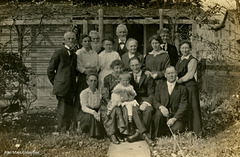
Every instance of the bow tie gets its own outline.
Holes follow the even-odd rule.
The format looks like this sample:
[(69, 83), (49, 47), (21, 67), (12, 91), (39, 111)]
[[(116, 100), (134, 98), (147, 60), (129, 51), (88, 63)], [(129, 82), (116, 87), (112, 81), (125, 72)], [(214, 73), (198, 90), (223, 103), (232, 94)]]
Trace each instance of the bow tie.
[(123, 42), (118, 43), (121, 45), (122, 44), (126, 44)]

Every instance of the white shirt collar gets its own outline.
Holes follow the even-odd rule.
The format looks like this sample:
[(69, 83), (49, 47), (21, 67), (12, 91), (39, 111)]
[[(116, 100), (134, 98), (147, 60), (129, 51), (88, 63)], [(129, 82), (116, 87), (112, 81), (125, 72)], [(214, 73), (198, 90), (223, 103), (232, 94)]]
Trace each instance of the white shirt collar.
[(92, 92), (91, 88), (90, 90), (90, 87), (87, 88), (88, 93), (90, 93), (94, 94), (98, 92), (98, 89), (95, 90), (95, 92)]
[(90, 53), (90, 54), (95, 52), (91, 49), (88, 51), (83, 47), (81, 48), (83, 49), (85, 53)]
[[(166, 53), (168, 52), (164, 51), (161, 50), (157, 52), (153, 50), (148, 54), (150, 54), (154, 55), (155, 54), (156, 55), (164, 53)], [(154, 54), (154, 52), (155, 52), (155, 53)]]
[(176, 83), (176, 81), (175, 81), (171, 83), (167, 81), (167, 85), (170, 86), (171, 86), (175, 87)]
[(137, 77), (141, 76), (142, 72), (142, 70), (140, 70), (137, 74), (133, 73), (134, 76), (139, 76)]
[(126, 39), (125, 38), (122, 42), (119, 38), (118, 40), (118, 44), (119, 43), (123, 42), (125, 44), (126, 43)]
[(70, 49), (70, 47), (66, 45), (64, 45), (66, 49), (67, 48), (69, 51)]
[(190, 55), (190, 54), (187, 56), (183, 56), (182, 55), (181, 60), (185, 59), (189, 59)]
[(71, 55), (70, 48), (69, 46), (65, 45), (64, 44), (65, 47), (68, 51), (69, 57)]
[(165, 50), (164, 51), (168, 50), (167, 49), (167, 43), (163, 44), (161, 44), (162, 49), (164, 45), (165, 46)]
[(135, 56), (136, 55), (128, 52), (129, 59)]

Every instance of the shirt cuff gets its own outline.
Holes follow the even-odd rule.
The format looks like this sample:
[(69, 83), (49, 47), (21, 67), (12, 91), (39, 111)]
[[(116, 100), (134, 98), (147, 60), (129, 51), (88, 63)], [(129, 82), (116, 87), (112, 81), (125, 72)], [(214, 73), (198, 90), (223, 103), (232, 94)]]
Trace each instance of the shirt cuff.
[(143, 103), (147, 104), (149, 106), (153, 106), (151, 104), (145, 101)]

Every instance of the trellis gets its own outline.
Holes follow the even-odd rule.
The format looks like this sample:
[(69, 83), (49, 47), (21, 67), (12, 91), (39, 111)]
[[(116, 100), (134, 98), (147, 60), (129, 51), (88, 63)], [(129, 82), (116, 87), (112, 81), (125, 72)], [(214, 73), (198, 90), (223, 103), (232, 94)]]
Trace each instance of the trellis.
[[(89, 14), (85, 14), (81, 15), (76, 9), (73, 14), (65, 14), (53, 15), (44, 19), (43, 15), (38, 14), (34, 16), (15, 19), (8, 18), (1, 20), (0, 25), (4, 27), (5, 26), (19, 25), (19, 26), (35, 26), (40, 24), (44, 26), (49, 26), (54, 27), (46, 32), (41, 34), (47, 39), (47, 41), (51, 45), (43, 45), (34, 43), (33, 47), (31, 50), (31, 54), (30, 58), (25, 62), (30, 65), (38, 76), (38, 78), (32, 81), (39, 85), (35, 92), (38, 96), (46, 96), (43, 94), (51, 93), (52, 88), (47, 78), (46, 73), (49, 60), (54, 49), (60, 46), (62, 36), (64, 32), (63, 30), (57, 32), (56, 28), (60, 27), (64, 29), (70, 26), (77, 25), (82, 27), (82, 34), (88, 34), (90, 25), (96, 25), (100, 34), (101, 40), (104, 35), (104, 29), (105, 25), (130, 24), (138, 24), (143, 25), (143, 40), (144, 54), (147, 50), (147, 26), (152, 24), (157, 25), (160, 29), (166, 24), (173, 25), (172, 30), (171, 28), (172, 38), (175, 40), (173, 42), (177, 47), (179, 43), (179, 36), (177, 31), (178, 25), (182, 24), (186, 24), (191, 25), (192, 29), (192, 40), (193, 48), (195, 48), (196, 41), (197, 27), (198, 24), (190, 13), (187, 13), (182, 10), (160, 9), (156, 9), (153, 14), (152, 11), (149, 15), (146, 10), (141, 14), (141, 8), (137, 10), (140, 14), (136, 14), (134, 12), (127, 14), (123, 14), (109, 13), (108, 9), (98, 8), (96, 13), (88, 15)], [(36, 33), (36, 29), (33, 27), (29, 35)], [(54, 35), (57, 40), (53, 40), (50, 34)], [(44, 49), (44, 53), (39, 53), (40, 49)], [(215, 21), (207, 21), (210, 23), (215, 23)], [(52, 96), (50, 94), (46, 97)], [(185, 17), (183, 18), (177, 18), (179, 17)]]

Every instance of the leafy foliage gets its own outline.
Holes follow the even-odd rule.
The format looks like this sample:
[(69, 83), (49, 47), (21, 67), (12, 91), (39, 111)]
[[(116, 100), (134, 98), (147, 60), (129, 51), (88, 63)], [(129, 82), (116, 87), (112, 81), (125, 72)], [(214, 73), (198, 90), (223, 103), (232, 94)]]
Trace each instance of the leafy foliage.
[(30, 78), (33, 73), (31, 69), (25, 66), (22, 59), (20, 55), (15, 53), (9, 53), (3, 49), (1, 49), (0, 56), (0, 99), (5, 99), (0, 102), (4, 102), (7, 107), (6, 106), (5, 111), (10, 111), (11, 109), (14, 105), (18, 105), (25, 108), (25, 107), (29, 107), (29, 106), (32, 102), (29, 98), (37, 99), (36, 98), (36, 97), (34, 93), (33, 94), (32, 89), (35, 85), (31, 83)]

